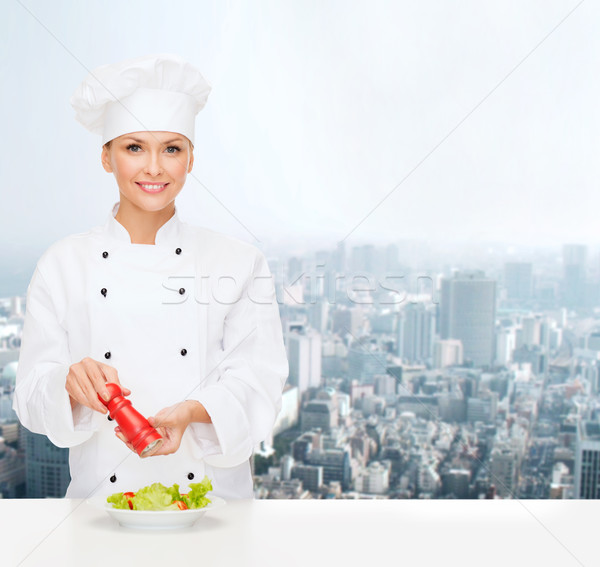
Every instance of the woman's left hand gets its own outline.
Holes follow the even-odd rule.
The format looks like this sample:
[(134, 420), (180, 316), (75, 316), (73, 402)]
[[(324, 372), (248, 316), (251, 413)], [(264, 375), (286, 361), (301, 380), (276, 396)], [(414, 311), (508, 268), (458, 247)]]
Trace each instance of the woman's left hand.
[[(160, 410), (155, 416), (148, 417), (149, 424), (156, 429), (163, 439), (163, 442), (159, 448), (148, 456), (166, 455), (174, 453), (179, 449), (182, 437), (186, 429), (193, 419), (194, 415), (193, 402), (185, 401)], [(132, 445), (127, 442), (118, 425), (115, 429), (116, 435), (133, 451), (135, 451)]]

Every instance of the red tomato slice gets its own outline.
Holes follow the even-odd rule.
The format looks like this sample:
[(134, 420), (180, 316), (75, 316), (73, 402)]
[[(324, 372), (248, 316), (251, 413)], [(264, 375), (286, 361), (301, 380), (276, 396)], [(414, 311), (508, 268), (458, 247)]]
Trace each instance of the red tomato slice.
[(133, 504), (131, 500), (135, 495), (135, 493), (133, 492), (125, 492), (124, 495), (125, 498), (127, 498), (130, 510), (133, 510)]
[(180, 500), (176, 501), (175, 502), (180, 510), (184, 510), (188, 509), (187, 505), (182, 501), (178, 501)]

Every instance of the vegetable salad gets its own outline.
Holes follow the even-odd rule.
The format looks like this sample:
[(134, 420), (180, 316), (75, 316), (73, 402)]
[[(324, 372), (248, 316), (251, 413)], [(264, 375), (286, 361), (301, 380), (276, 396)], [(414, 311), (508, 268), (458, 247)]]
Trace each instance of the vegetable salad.
[(168, 488), (159, 482), (142, 488), (136, 492), (121, 492), (113, 494), (107, 498), (107, 502), (112, 503), (113, 508), (122, 509), (154, 511), (196, 509), (206, 507), (211, 501), (206, 497), (206, 493), (212, 490), (211, 482), (206, 475), (200, 483), (189, 483), (190, 490), (186, 493), (180, 493), (178, 483)]

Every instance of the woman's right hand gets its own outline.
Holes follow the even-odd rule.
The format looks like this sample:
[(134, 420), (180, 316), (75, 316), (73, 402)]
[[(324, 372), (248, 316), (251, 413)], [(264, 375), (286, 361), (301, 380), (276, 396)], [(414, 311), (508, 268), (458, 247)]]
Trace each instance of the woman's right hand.
[(99, 361), (86, 357), (78, 363), (71, 365), (66, 380), (66, 389), (69, 394), (72, 408), (78, 403), (96, 411), (106, 414), (107, 410), (98, 398), (98, 394), (104, 399), (108, 401), (109, 397), (108, 391), (105, 385), (108, 382), (116, 383), (122, 387), (123, 394), (127, 396), (131, 393), (130, 390), (121, 386), (116, 369)]

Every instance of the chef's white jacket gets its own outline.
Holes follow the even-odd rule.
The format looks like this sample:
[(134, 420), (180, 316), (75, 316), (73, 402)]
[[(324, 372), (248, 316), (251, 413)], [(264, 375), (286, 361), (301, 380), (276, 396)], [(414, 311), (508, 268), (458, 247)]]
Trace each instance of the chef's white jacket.
[[(281, 393), (289, 371), (272, 277), (262, 252), (247, 243), (180, 221), (176, 212), (157, 232), (154, 245), (132, 244), (127, 230), (114, 218), (119, 206), (117, 202), (104, 225), (87, 232), (70, 236), (52, 245), (39, 260), (28, 289), (26, 312), (13, 406), (22, 424), (33, 432), (45, 434), (57, 447), (70, 447), (69, 460), (72, 479), (66, 497), (86, 498), (94, 494), (106, 495), (122, 491), (134, 491), (153, 482), (178, 483), (182, 490), (207, 475), (213, 483), (214, 493), (225, 498), (253, 497), (250, 458), (254, 447), (268, 436), (281, 406)], [(132, 406), (144, 416), (155, 415), (159, 410), (190, 398), (203, 404), (212, 420), (211, 424), (193, 423), (185, 432), (179, 450), (172, 455), (140, 458), (114, 436), (115, 423), (99, 412), (77, 405), (72, 411), (65, 385), (69, 367), (87, 356), (115, 367), (122, 385), (130, 389)]]

